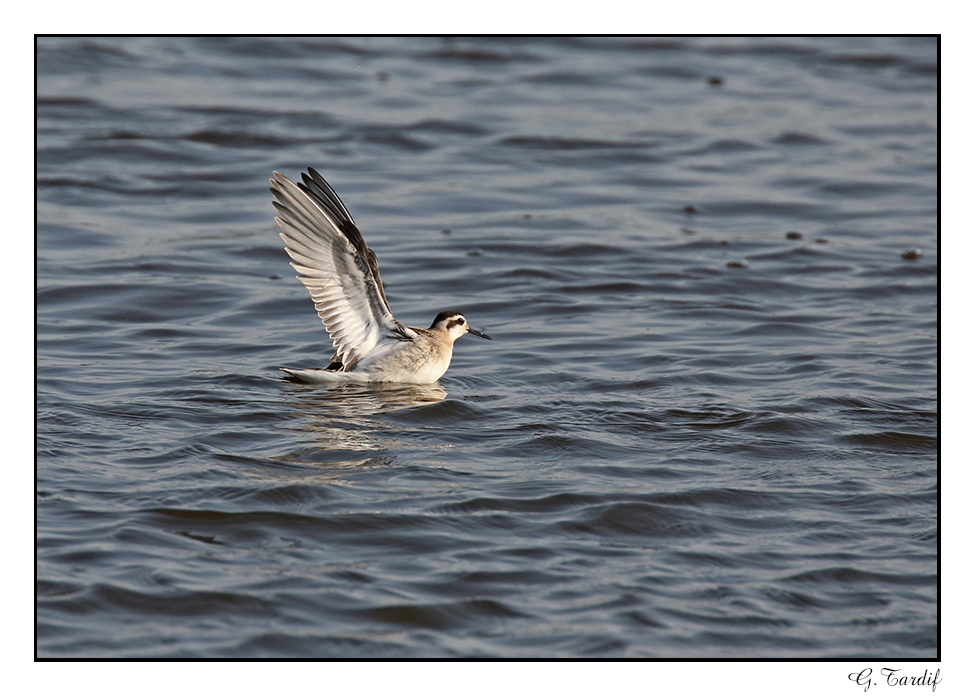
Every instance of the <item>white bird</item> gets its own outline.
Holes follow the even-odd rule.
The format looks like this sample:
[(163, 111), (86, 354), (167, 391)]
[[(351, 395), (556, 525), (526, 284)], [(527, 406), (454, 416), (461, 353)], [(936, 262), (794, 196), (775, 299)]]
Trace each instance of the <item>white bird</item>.
[(436, 382), (449, 368), (455, 340), (468, 333), (490, 340), (488, 335), (470, 328), (463, 314), (454, 310), (439, 312), (429, 329), (404, 326), (394, 318), (385, 295), (375, 255), (368, 247), (348, 211), (332, 188), (312, 167), (302, 174), (302, 184), (294, 182), (275, 171), (271, 190), (276, 200), (272, 202), (280, 216), (275, 218), (299, 279), (308, 289), (320, 317), (333, 340), (335, 352), (327, 369), (281, 369), (304, 382), (390, 382), (424, 384)]

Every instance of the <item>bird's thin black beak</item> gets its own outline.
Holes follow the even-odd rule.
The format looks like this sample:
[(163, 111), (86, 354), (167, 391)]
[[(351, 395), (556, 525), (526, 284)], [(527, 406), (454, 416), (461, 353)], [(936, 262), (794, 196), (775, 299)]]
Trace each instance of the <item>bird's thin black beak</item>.
[(476, 330), (469, 327), (467, 332), (491, 341), (491, 337), (486, 334)]

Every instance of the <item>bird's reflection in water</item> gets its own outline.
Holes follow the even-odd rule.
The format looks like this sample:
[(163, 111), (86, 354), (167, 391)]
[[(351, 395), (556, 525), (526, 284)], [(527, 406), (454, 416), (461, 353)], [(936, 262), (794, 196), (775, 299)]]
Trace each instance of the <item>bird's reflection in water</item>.
[(337, 417), (354, 419), (388, 413), (444, 400), (448, 393), (438, 385), (368, 385), (346, 384), (328, 386), (297, 383), (286, 380), (288, 396), (293, 397), (294, 411), (303, 416), (321, 416), (331, 418)]
[(389, 465), (393, 458), (387, 451), (392, 448), (407, 447), (384, 433), (390, 426), (386, 421), (376, 418), (381, 415), (440, 402), (447, 397), (447, 392), (438, 385), (406, 385), (388, 386), (343, 384), (330, 386), (298, 384), (287, 381), (283, 396), (289, 413), (294, 417), (291, 427), (303, 435), (298, 451), (277, 459), (294, 464), (337, 467)]

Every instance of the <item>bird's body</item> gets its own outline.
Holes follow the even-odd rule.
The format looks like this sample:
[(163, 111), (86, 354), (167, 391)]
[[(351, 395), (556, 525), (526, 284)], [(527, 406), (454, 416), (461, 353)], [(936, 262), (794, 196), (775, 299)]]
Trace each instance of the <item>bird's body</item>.
[(335, 352), (327, 369), (281, 369), (297, 379), (308, 382), (388, 382), (426, 384), (436, 382), (449, 368), (455, 341), (466, 333), (491, 338), (469, 327), (463, 314), (456, 311), (440, 312), (429, 329), (406, 327), (394, 318), (387, 302), (375, 256), (366, 244), (347, 210), (333, 190), (313, 168), (302, 174), (303, 183), (297, 184), (275, 171), (271, 190), (277, 200), (272, 202), (280, 215), (276, 219), (298, 277), (309, 291), (319, 315), (332, 338)]
[[(337, 368), (304, 370), (296, 369), (281, 369), (291, 375), (306, 382), (391, 382), (425, 384), (436, 382), (447, 370), (451, 362), (454, 341), (461, 335), (452, 336), (450, 331), (407, 327), (415, 335), (409, 340), (396, 339), (378, 344), (371, 353), (357, 363), (353, 370), (347, 371)], [(458, 317), (460, 313), (451, 313), (449, 317)]]

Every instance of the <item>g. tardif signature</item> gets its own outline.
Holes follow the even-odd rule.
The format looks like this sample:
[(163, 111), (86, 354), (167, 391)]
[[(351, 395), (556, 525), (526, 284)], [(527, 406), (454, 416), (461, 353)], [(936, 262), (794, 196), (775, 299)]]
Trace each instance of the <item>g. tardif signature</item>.
[[(926, 669), (922, 675), (911, 676), (898, 669), (884, 667), (879, 670), (884, 684), (891, 686), (931, 686), (933, 693), (940, 682), (940, 669), (936, 669), (932, 674)], [(866, 668), (858, 672), (849, 674), (848, 679), (863, 687), (866, 693), (875, 682), (872, 678), (873, 668)]]

